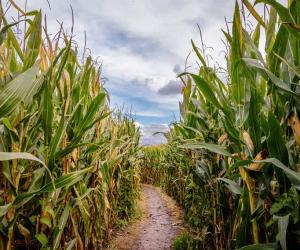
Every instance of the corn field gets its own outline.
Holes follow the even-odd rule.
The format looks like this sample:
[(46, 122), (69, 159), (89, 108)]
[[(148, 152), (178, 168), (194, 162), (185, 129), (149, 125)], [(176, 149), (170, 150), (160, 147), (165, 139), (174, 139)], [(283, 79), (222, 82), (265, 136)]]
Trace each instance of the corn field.
[[(48, 33), (40, 11), (25, 12), (11, 1), (12, 6), (19, 15), (19, 20), (15, 22), (7, 21), (2, 5), (0, 11), (0, 61), (0, 216), (0, 249), (102, 249), (110, 238), (113, 230), (120, 222), (128, 219), (134, 212), (136, 199), (139, 195), (139, 133), (132, 118), (124, 116), (119, 112), (112, 112), (109, 108), (109, 97), (101, 81), (101, 66), (89, 56), (85, 56), (83, 64), (79, 60), (78, 52), (71, 34), (67, 34), (62, 27), (56, 35), (51, 37)], [(23, 35), (16, 34), (15, 29), (24, 29)]]
[(199, 47), (193, 40), (191, 45), (200, 69), (196, 73), (184, 72), (179, 75), (183, 85), (179, 121), (173, 123), (165, 136), (168, 142), (164, 145), (139, 147), (140, 132), (132, 117), (110, 109), (109, 94), (102, 83), (101, 65), (84, 51), (83, 60), (79, 59), (79, 53), (73, 35), (73, 27), (68, 34), (62, 26), (55, 35), (50, 35), (41, 11), (25, 11), (12, 1), (10, 7), (19, 15), (17, 20), (8, 20), (6, 16), (7, 10), (0, 6), (0, 249), (103, 249), (111, 238), (114, 230), (124, 224), (135, 214), (136, 204), (140, 194), (140, 182), (159, 185), (182, 206), (192, 241), (188, 249), (239, 249), (243, 250), (300, 249), (300, 211), (299, 207), (300, 183), (300, 124), (299, 120), (300, 104), (300, 0), (288, 0), (286, 6), (275, 0), (257, 0), (254, 4), (246, 0), (236, 1), (232, 22), (227, 24), (227, 30), (222, 30), (226, 43), (226, 68), (221, 68), (213, 63), (203, 43)]
[[(226, 56), (227, 68), (223, 69), (211, 65), (210, 57), (206, 54), (205, 46), (198, 47), (192, 40), (193, 50), (199, 61), (199, 71), (195, 73), (186, 72), (180, 75), (183, 84), (182, 93), (183, 100), (180, 104), (180, 121), (172, 123), (170, 132), (166, 133), (168, 143), (164, 146), (144, 148), (144, 162), (142, 166), (142, 181), (162, 186), (184, 208), (186, 221), (195, 240), (189, 249), (300, 249), (299, 195), (300, 187), (300, 163), (299, 154), (300, 136), (299, 107), (300, 53), (300, 1), (290, 0), (286, 6), (274, 0), (257, 0), (255, 6), (247, 0), (236, 2), (232, 23), (227, 30), (222, 30), (226, 40), (227, 50)], [(261, 16), (257, 9), (258, 5), (264, 10)]]

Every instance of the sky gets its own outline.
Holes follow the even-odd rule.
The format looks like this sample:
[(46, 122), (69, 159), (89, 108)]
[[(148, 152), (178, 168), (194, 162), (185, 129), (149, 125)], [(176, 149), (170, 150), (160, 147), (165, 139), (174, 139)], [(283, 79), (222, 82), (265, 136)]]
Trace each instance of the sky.
[[(234, 8), (234, 0), (84, 0), (49, 0), (51, 10), (46, 0), (28, 0), (28, 10), (41, 8), (43, 13), (47, 15), (47, 21), (48, 29), (54, 34), (58, 29), (59, 25), (57, 21), (62, 22), (66, 30), (70, 30), (72, 19), (70, 5), (72, 5), (75, 20), (74, 33), (79, 49), (83, 49), (86, 35), (86, 46), (94, 58), (98, 58), (103, 64), (102, 76), (105, 80), (105, 87), (110, 93), (110, 107), (119, 107), (125, 112), (131, 112), (136, 118), (136, 123), (140, 128), (142, 136), (141, 144), (156, 144), (164, 142), (163, 134), (153, 135), (154, 132), (167, 132), (169, 124), (179, 118), (179, 111), (178, 104), (181, 99), (180, 95), (181, 83), (176, 76), (184, 71), (186, 58), (192, 49), (190, 40), (192, 39), (199, 45), (201, 41), (197, 24), (201, 27), (204, 43), (208, 45), (207, 52), (220, 61), (224, 60), (221, 28), (226, 28), (224, 16), (231, 22)], [(192, 54), (187, 60), (188, 72), (197, 70), (195, 62), (196, 56)], [(24, 6), (24, 0), (18, 0), (19, 5)]]

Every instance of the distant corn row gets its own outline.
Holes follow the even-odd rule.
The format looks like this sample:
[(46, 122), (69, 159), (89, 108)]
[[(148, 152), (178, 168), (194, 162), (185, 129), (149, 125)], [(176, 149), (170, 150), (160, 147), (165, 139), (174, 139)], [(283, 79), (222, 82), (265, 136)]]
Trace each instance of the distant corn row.
[[(231, 32), (223, 31), (228, 44), (227, 67), (228, 82), (220, 78), (215, 67), (210, 67), (203, 48), (198, 48), (192, 41), (192, 45), (201, 65), (198, 74), (182, 74), (181, 78), (184, 85), (182, 90), (183, 100), (180, 104), (180, 121), (173, 124), (171, 131), (167, 134), (168, 143), (165, 147), (145, 149), (145, 165), (154, 168), (142, 170), (147, 174), (147, 181), (159, 182), (185, 208), (185, 217), (195, 237), (192, 249), (300, 249), (299, 195), (300, 187), (300, 156), (299, 152), (300, 138), (300, 124), (298, 116), (300, 108), (300, 1), (288, 0), (288, 6), (284, 6), (274, 0), (257, 0), (257, 4), (264, 8), (264, 16), (261, 17), (250, 2), (243, 0), (240, 8), (236, 2)], [(248, 27), (256, 23), (252, 30)], [(148, 161), (153, 158), (153, 163)], [(163, 162), (158, 166), (159, 161)]]
[(144, 155), (143, 162), (143, 173), (141, 176), (141, 180), (143, 183), (147, 183), (155, 185), (159, 185), (164, 182), (161, 180), (164, 175), (165, 168), (162, 167), (162, 164), (164, 164), (164, 159), (162, 156), (163, 153), (165, 148), (163, 144), (158, 146), (148, 146), (143, 148)]
[[(90, 56), (85, 59), (83, 64), (79, 62), (76, 48), (72, 47), (73, 40), (61, 28), (54, 38), (48, 35), (46, 27), (42, 27), (42, 14), (38, 10), (26, 13), (14, 4), (21, 17), (16, 23), (10, 23), (6, 20), (2, 6), (0, 10), (0, 187), (0, 249), (74, 249), (101, 249), (110, 237), (113, 229), (122, 220), (128, 219), (134, 211), (135, 201), (139, 193), (139, 166), (138, 153), (139, 134), (132, 119), (123, 116), (119, 113), (113, 115), (108, 107), (108, 96), (100, 81), (100, 69)], [(12, 31), (24, 26), (26, 21), (25, 36), (17, 35)]]

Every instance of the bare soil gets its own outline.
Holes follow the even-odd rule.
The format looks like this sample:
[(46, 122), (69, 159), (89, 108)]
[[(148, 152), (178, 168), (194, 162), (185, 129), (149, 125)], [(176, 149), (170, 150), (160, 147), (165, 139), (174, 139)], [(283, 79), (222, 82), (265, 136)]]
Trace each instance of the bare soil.
[(112, 242), (110, 249), (119, 250), (150, 250), (171, 249), (172, 242), (176, 236), (182, 232), (183, 228), (183, 217), (181, 209), (175, 205), (175, 201), (166, 195), (158, 188), (148, 185), (142, 185), (142, 196), (139, 205), (141, 212), (141, 218), (138, 220), (131, 223), (123, 230), (117, 233), (116, 237)]

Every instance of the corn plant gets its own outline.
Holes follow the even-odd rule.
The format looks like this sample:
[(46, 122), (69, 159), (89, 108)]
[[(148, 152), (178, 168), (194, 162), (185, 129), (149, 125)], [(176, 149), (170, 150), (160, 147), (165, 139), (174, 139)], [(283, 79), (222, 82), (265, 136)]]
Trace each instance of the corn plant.
[[(166, 191), (184, 202), (185, 216), (195, 237), (198, 249), (296, 249), (300, 247), (299, 228), (299, 186), (300, 182), (299, 167), (299, 114), (300, 6), (299, 1), (290, 0), (286, 6), (274, 0), (257, 0), (253, 6), (248, 0), (236, 1), (231, 31), (222, 30), (227, 42), (228, 52), (226, 56), (228, 81), (224, 80), (218, 73), (218, 68), (209, 66), (209, 61), (203, 52), (192, 40), (192, 46), (201, 66), (197, 73), (184, 73), (180, 75), (183, 85), (182, 94), (184, 99), (180, 105), (180, 121), (176, 122), (167, 136), (168, 144), (161, 154), (166, 156), (159, 172), (163, 174), (170, 165), (173, 170), (168, 172), (168, 178), (163, 179), (161, 185), (167, 187)], [(265, 15), (260, 15), (256, 9), (256, 5), (262, 5)], [(249, 22), (253, 25), (250, 29)]]
[[(120, 112), (112, 113), (109, 108), (108, 95), (101, 82), (101, 67), (89, 56), (85, 58), (83, 63), (79, 62), (77, 48), (73, 46), (73, 34), (67, 34), (62, 27), (55, 36), (51, 38), (42, 22), (42, 13), (38, 11), (25, 12), (12, 1), (12, 8), (20, 13), (20, 21), (8, 22), (1, 5), (0, 26), (0, 197), (0, 249), (21, 249), (32, 247), (36, 249), (98, 249), (103, 247), (110, 238), (113, 229), (120, 219), (126, 220), (134, 213), (135, 201), (139, 194), (139, 146), (139, 134), (132, 118), (123, 116)], [(15, 34), (14, 29), (26, 22), (23, 38)]]

